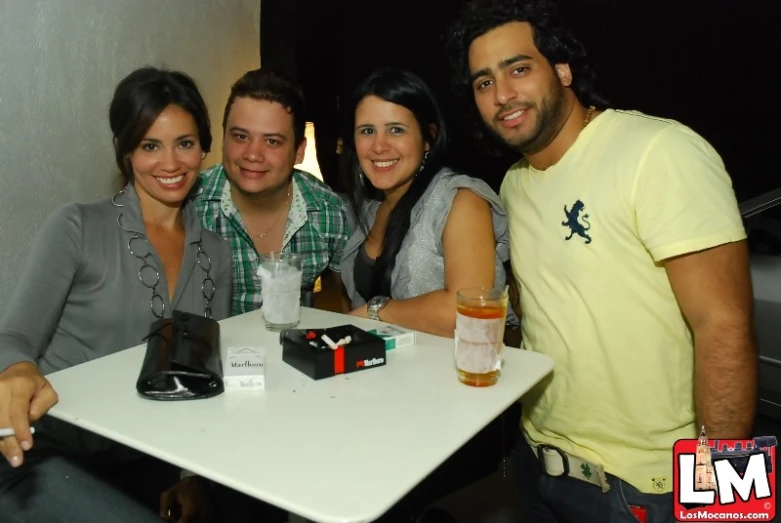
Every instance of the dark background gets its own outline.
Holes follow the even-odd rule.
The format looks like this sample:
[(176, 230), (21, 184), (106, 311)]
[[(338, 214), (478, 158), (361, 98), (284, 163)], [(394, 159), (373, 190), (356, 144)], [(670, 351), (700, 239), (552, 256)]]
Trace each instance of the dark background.
[[(776, 69), (781, 47), (781, 10), (778, 0), (657, 0), (559, 0), (559, 9), (577, 36), (584, 42), (598, 71), (598, 89), (615, 108), (630, 109), (683, 122), (705, 137), (722, 155), (740, 201), (781, 186), (781, 169), (778, 164), (781, 79)], [(315, 122), (319, 164), (327, 182), (339, 189), (336, 147), (339, 120), (338, 103), (346, 105), (352, 88), (372, 70), (387, 65), (406, 67), (420, 74), (437, 93), (457, 138), (452, 165), (484, 179), (497, 190), (507, 166), (517, 158), (510, 154), (493, 160), (471, 142), (461, 119), (465, 109), (454, 102), (449, 89), (450, 72), (442, 49), (442, 37), (464, 0), (396, 0), (381, 2), (365, 0), (263, 0), (261, 8), (261, 65), (285, 68), (303, 82), (310, 111), (307, 119)]]

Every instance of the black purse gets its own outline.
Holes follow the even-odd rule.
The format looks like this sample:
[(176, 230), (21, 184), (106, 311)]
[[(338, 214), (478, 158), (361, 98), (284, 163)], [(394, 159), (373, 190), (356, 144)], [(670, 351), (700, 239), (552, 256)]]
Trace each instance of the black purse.
[(144, 338), (147, 342), (147, 348), (144, 360), (136, 386), (138, 392), (144, 397), (157, 400), (179, 400), (208, 398), (222, 393), (224, 389), (220, 351), (220, 338), (219, 323), (212, 319), (180, 311), (173, 311), (173, 317), (157, 320), (151, 325), (149, 334)]

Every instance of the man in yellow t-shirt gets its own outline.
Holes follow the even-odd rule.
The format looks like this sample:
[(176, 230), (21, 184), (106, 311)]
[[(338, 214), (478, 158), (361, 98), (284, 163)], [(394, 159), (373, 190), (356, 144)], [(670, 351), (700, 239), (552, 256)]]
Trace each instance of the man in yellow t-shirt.
[(702, 137), (680, 123), (631, 111), (597, 108), (579, 46), (541, 3), (486, 0), (475, 0), (466, 7), (448, 47), (458, 79), (471, 97), (486, 132), (524, 156), (508, 171), (500, 193), (510, 218), (512, 268), (520, 289), (524, 349), (547, 353), (555, 362), (553, 374), (524, 398), (522, 425), (526, 443), (518, 450), (521, 494), (532, 521), (672, 521), (672, 447), (678, 438), (696, 438), (703, 424), (710, 438), (749, 438), (756, 404), (756, 353), (751, 334), (751, 290), (745, 235), (730, 179), (718, 154)]

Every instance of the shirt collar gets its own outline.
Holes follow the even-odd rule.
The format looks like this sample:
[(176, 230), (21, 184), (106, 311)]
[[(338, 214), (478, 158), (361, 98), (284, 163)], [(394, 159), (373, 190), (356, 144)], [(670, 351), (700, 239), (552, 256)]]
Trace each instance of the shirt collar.
[[(312, 191), (307, 185), (300, 170), (294, 169), (292, 179), (292, 201), (290, 210), (286, 221), (285, 232), (282, 243), (283, 247), (289, 243), (293, 237), (307, 222), (309, 212), (319, 212)], [(228, 217), (233, 216), (241, 222), (240, 214), (232, 199), (231, 186), (227, 179), (223, 164), (219, 164), (201, 174), (199, 181), (198, 197), (202, 200), (217, 202), (222, 213)]]
[[(112, 202), (118, 209), (118, 221), (123, 228), (128, 231), (147, 236), (146, 229), (143, 219), (138, 194), (133, 183), (129, 183), (117, 194), (112, 197)], [(189, 194), (182, 206), (183, 221), (185, 228), (185, 243), (197, 243), (201, 238), (201, 226), (194, 205)]]
[(284, 246), (288, 244), (296, 232), (304, 226), (308, 220), (308, 212), (310, 208), (309, 204), (302, 190), (302, 184), (297, 180), (295, 170), (292, 180), (292, 185), (293, 191), (291, 207), (286, 224), (285, 232), (282, 244)]
[(294, 184), (298, 189), (300, 197), (303, 202), (306, 212), (319, 212), (321, 209), (317, 202), (317, 197), (307, 178), (309, 175), (297, 169), (294, 169), (293, 174), (293, 178)]
[[(224, 167), (224, 164), (219, 164), (200, 173), (197, 190), (198, 198), (205, 201), (228, 201), (232, 203), (232, 198), (230, 198), (230, 187)], [(305, 175), (301, 170), (294, 169), (292, 174), (294, 191), (294, 202), (297, 200), (303, 203), (306, 212), (319, 211), (320, 209), (315, 202), (316, 198), (312, 190), (306, 182)]]
[(208, 200), (217, 201), (221, 200), (224, 193), (224, 189), (228, 185), (223, 163), (210, 168), (200, 174), (198, 182), (199, 186), (197, 191), (198, 197), (202, 200)]

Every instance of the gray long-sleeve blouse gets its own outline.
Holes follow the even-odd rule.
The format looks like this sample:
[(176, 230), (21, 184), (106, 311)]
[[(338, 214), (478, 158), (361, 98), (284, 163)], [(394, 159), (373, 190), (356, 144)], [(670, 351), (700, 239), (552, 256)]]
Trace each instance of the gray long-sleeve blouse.
[[(60, 207), (47, 218), (36, 236), (17, 288), (0, 322), (0, 371), (15, 363), (29, 361), (36, 363), (43, 374), (48, 374), (141, 344), (155, 318), (151, 306), (152, 291), (138, 279), (142, 261), (130, 254), (128, 243), (134, 233), (146, 235), (137, 194), (130, 184), (114, 201), (123, 207), (116, 207), (109, 198), (91, 204), (70, 204)], [(160, 258), (149, 242), (134, 239), (132, 246), (137, 253), (151, 252), (150, 264), (160, 273), (160, 280), (157, 289), (165, 305), (165, 317), (170, 317), (174, 309), (202, 315), (206, 303), (201, 287), (207, 274), (197, 260), (199, 244), (212, 263), (208, 273), (215, 284), (215, 292), (211, 302), (212, 318), (219, 320), (229, 316), (232, 284), (232, 255), (228, 243), (216, 234), (201, 227), (193, 204), (188, 201), (182, 210), (185, 227), (185, 250), (173, 300), (169, 300), (168, 289)], [(117, 221), (120, 214), (124, 231)]]

